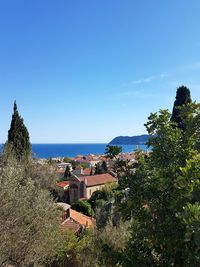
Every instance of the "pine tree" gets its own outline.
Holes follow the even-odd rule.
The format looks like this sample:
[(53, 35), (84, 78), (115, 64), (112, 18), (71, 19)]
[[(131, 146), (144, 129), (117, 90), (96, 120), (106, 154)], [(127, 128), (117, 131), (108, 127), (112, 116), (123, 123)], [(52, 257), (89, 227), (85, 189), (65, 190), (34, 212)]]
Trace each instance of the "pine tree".
[(16, 101), (15, 100), (14, 105), (12, 119), (10, 128), (8, 132), (8, 140), (5, 146), (5, 151), (9, 148), (16, 158), (16, 159), (20, 161), (22, 160), (26, 160), (31, 158), (31, 147), (28, 130), (24, 124), (23, 120), (19, 114), (17, 107)]
[(183, 129), (184, 129), (184, 127), (182, 119), (180, 116), (180, 107), (186, 104), (188, 104), (192, 102), (189, 88), (187, 88), (186, 86), (182, 86), (178, 88), (177, 87), (176, 98), (174, 104), (171, 120), (172, 121), (178, 124), (178, 128)]

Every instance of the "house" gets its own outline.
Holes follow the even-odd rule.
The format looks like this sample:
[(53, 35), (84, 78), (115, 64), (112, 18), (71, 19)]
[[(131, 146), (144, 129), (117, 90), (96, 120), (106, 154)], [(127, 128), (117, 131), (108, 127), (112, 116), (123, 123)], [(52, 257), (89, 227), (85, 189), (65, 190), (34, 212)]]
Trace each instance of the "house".
[(69, 181), (64, 181), (56, 183), (55, 190), (57, 194), (59, 201), (68, 202), (69, 202)]
[(89, 176), (91, 172), (91, 168), (86, 167), (88, 168), (83, 168), (78, 166), (78, 167), (75, 168), (75, 170), (73, 170), (73, 174), (77, 176)]
[(61, 218), (61, 230), (63, 231), (70, 230), (76, 234), (78, 234), (80, 233), (84, 230), (91, 227), (95, 227), (95, 221), (94, 219), (83, 214), (72, 209), (70, 205), (65, 203), (59, 202), (57, 204), (62, 211)]
[(84, 199), (89, 199), (93, 193), (94, 192), (98, 190), (100, 190), (108, 183), (116, 183), (117, 181), (117, 179), (111, 175), (107, 173), (105, 174), (96, 175), (88, 176), (82, 176), (78, 177), (74, 175), (74, 176), (71, 177), (69, 183), (69, 193), (70, 203), (73, 203), (83, 198)]
[(72, 164), (71, 163), (61, 162), (62, 163), (58, 163), (57, 166), (58, 169), (61, 170), (65, 171), (66, 167), (69, 167), (70, 171), (74, 170), (72, 168)]

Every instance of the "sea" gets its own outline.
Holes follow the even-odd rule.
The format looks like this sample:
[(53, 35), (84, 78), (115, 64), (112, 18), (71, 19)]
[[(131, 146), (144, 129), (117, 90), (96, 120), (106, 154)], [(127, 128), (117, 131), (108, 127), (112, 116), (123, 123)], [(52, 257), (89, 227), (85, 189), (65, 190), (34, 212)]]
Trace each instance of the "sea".
[[(107, 145), (108, 144), (102, 144), (97, 143), (99, 144), (32, 144), (32, 150), (35, 157), (40, 158), (61, 157), (74, 157), (78, 155), (82, 155), (97, 154), (95, 155), (103, 154), (105, 153), (105, 149)], [(139, 148), (143, 150), (147, 150), (147, 147), (144, 145), (122, 145), (122, 151), (125, 152), (131, 152)]]
[[(92, 144), (93, 143), (87, 144), (79, 144), (75, 143), (77, 144), (32, 144), (32, 146), (33, 156), (37, 158), (44, 158), (65, 157), (74, 157), (78, 155), (86, 155), (93, 154), (98, 155), (103, 154), (105, 153), (105, 149), (108, 144), (104, 143)], [(144, 145), (120, 145), (122, 148), (122, 152), (132, 152), (139, 148), (143, 150), (147, 150), (147, 147)], [(0, 145), (0, 149), (2, 150), (3, 146), (4, 145)]]

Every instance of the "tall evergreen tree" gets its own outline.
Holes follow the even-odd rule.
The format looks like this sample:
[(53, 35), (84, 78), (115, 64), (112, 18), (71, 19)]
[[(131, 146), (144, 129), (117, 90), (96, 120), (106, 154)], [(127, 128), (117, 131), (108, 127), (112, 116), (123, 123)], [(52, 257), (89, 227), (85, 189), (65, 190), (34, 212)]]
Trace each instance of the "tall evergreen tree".
[(171, 120), (172, 121), (178, 124), (178, 128), (183, 129), (184, 129), (184, 127), (182, 119), (180, 115), (181, 111), (180, 112), (180, 107), (186, 104), (188, 104), (192, 102), (189, 88), (188, 88), (185, 86), (179, 86), (181, 87), (177, 88), (176, 97), (174, 104)]
[(95, 170), (94, 175), (107, 173), (108, 171), (107, 165), (105, 161), (103, 161), (101, 165), (101, 163), (97, 163), (95, 167)]
[(103, 169), (101, 164), (99, 163), (98, 162), (95, 166), (94, 176), (95, 175), (101, 174), (105, 173)]
[(103, 161), (102, 164), (102, 166), (101, 166), (105, 173), (109, 170), (108, 169), (106, 161)]
[(67, 165), (65, 170), (64, 177), (65, 178), (68, 180), (72, 175), (71, 172), (70, 167)]
[(17, 107), (16, 101), (15, 100), (14, 105), (12, 119), (10, 128), (8, 132), (8, 140), (5, 146), (5, 150), (9, 148), (16, 158), (17, 160), (28, 159), (31, 157), (31, 147), (28, 130), (24, 124), (23, 120), (19, 114)]
[(90, 175), (91, 177), (93, 174), (93, 168), (91, 166)]

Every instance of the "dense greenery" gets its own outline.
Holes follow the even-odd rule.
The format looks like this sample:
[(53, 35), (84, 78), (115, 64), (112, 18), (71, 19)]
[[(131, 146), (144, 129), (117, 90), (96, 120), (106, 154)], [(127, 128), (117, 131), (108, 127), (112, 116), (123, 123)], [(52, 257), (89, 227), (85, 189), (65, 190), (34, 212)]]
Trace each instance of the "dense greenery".
[(20, 116), (18, 111), (16, 102), (14, 102), (14, 107), (11, 124), (10, 128), (8, 132), (8, 140), (5, 146), (5, 150), (6, 150), (10, 149), (15, 156), (17, 160), (24, 160), (30, 159), (31, 155), (31, 146), (29, 138), (29, 134), (28, 131), (23, 122), (23, 120)]
[(88, 216), (94, 216), (94, 213), (92, 208), (90, 204), (87, 200), (80, 200), (82, 199), (79, 200), (75, 203), (72, 205), (72, 208)]
[(95, 166), (95, 170), (94, 175), (107, 173), (108, 171), (107, 165), (105, 161), (101, 162), (103, 163), (97, 163)]
[(49, 193), (46, 189), (42, 189), (38, 178), (39, 174), (38, 169), (36, 174), (34, 171), (35, 167), (33, 166), (29, 172), (26, 167), (26, 166), (15, 161), (15, 158), (11, 157), (5, 159), (7, 160), (1, 159), (0, 178), (0, 201), (1, 205), (0, 212), (0, 266), (6, 266), (10, 264), (13, 266), (30, 266), (34, 264), (34, 266), (44, 266), (45, 262), (56, 254), (60, 244), (63, 242), (59, 226), (59, 220), (60, 214), (55, 203), (51, 200)]
[(46, 189), (52, 186), (46, 177), (51, 177), (51, 181), (54, 181), (54, 165), (40, 166), (30, 160), (28, 164), (17, 161), (12, 157), (6, 155), (1, 159), (0, 178), (0, 201), (1, 205), (0, 214), (0, 265), (9, 264), (16, 266), (38, 266), (105, 267), (119, 266), (124, 267), (166, 267), (170, 266), (181, 267), (200, 267), (200, 128), (200, 105), (192, 102), (187, 88), (183, 87), (178, 88), (176, 100), (174, 106), (173, 115), (166, 110), (161, 110), (157, 113), (151, 113), (145, 126), (150, 137), (148, 142), (151, 152), (136, 151), (137, 162), (125, 161), (116, 157), (121, 151), (119, 147), (108, 146), (106, 152), (107, 156), (114, 160), (114, 169), (118, 176), (118, 185), (108, 184), (101, 190), (95, 191), (89, 201), (80, 200), (72, 207), (89, 216), (94, 216), (96, 220), (96, 228), (77, 236), (70, 232), (60, 234), (59, 225), (59, 212)]
[(138, 159), (139, 165), (134, 175), (130, 176), (132, 178), (127, 180), (127, 186), (129, 189), (129, 193), (122, 204), (126, 208), (124, 216), (133, 220), (131, 238), (128, 243), (127, 248), (127, 253), (124, 257), (123, 266), (199, 266), (200, 262), (199, 252), (200, 248), (200, 207), (199, 203), (200, 191), (200, 156), (196, 144), (198, 140), (200, 123), (200, 106), (196, 104), (191, 104), (184, 108), (182, 112), (184, 118), (185, 132), (178, 128), (174, 128), (170, 120), (171, 114), (165, 110), (150, 115), (149, 120), (146, 125), (148, 133), (151, 137), (148, 144), (152, 147), (152, 151), (148, 157), (141, 153)]

